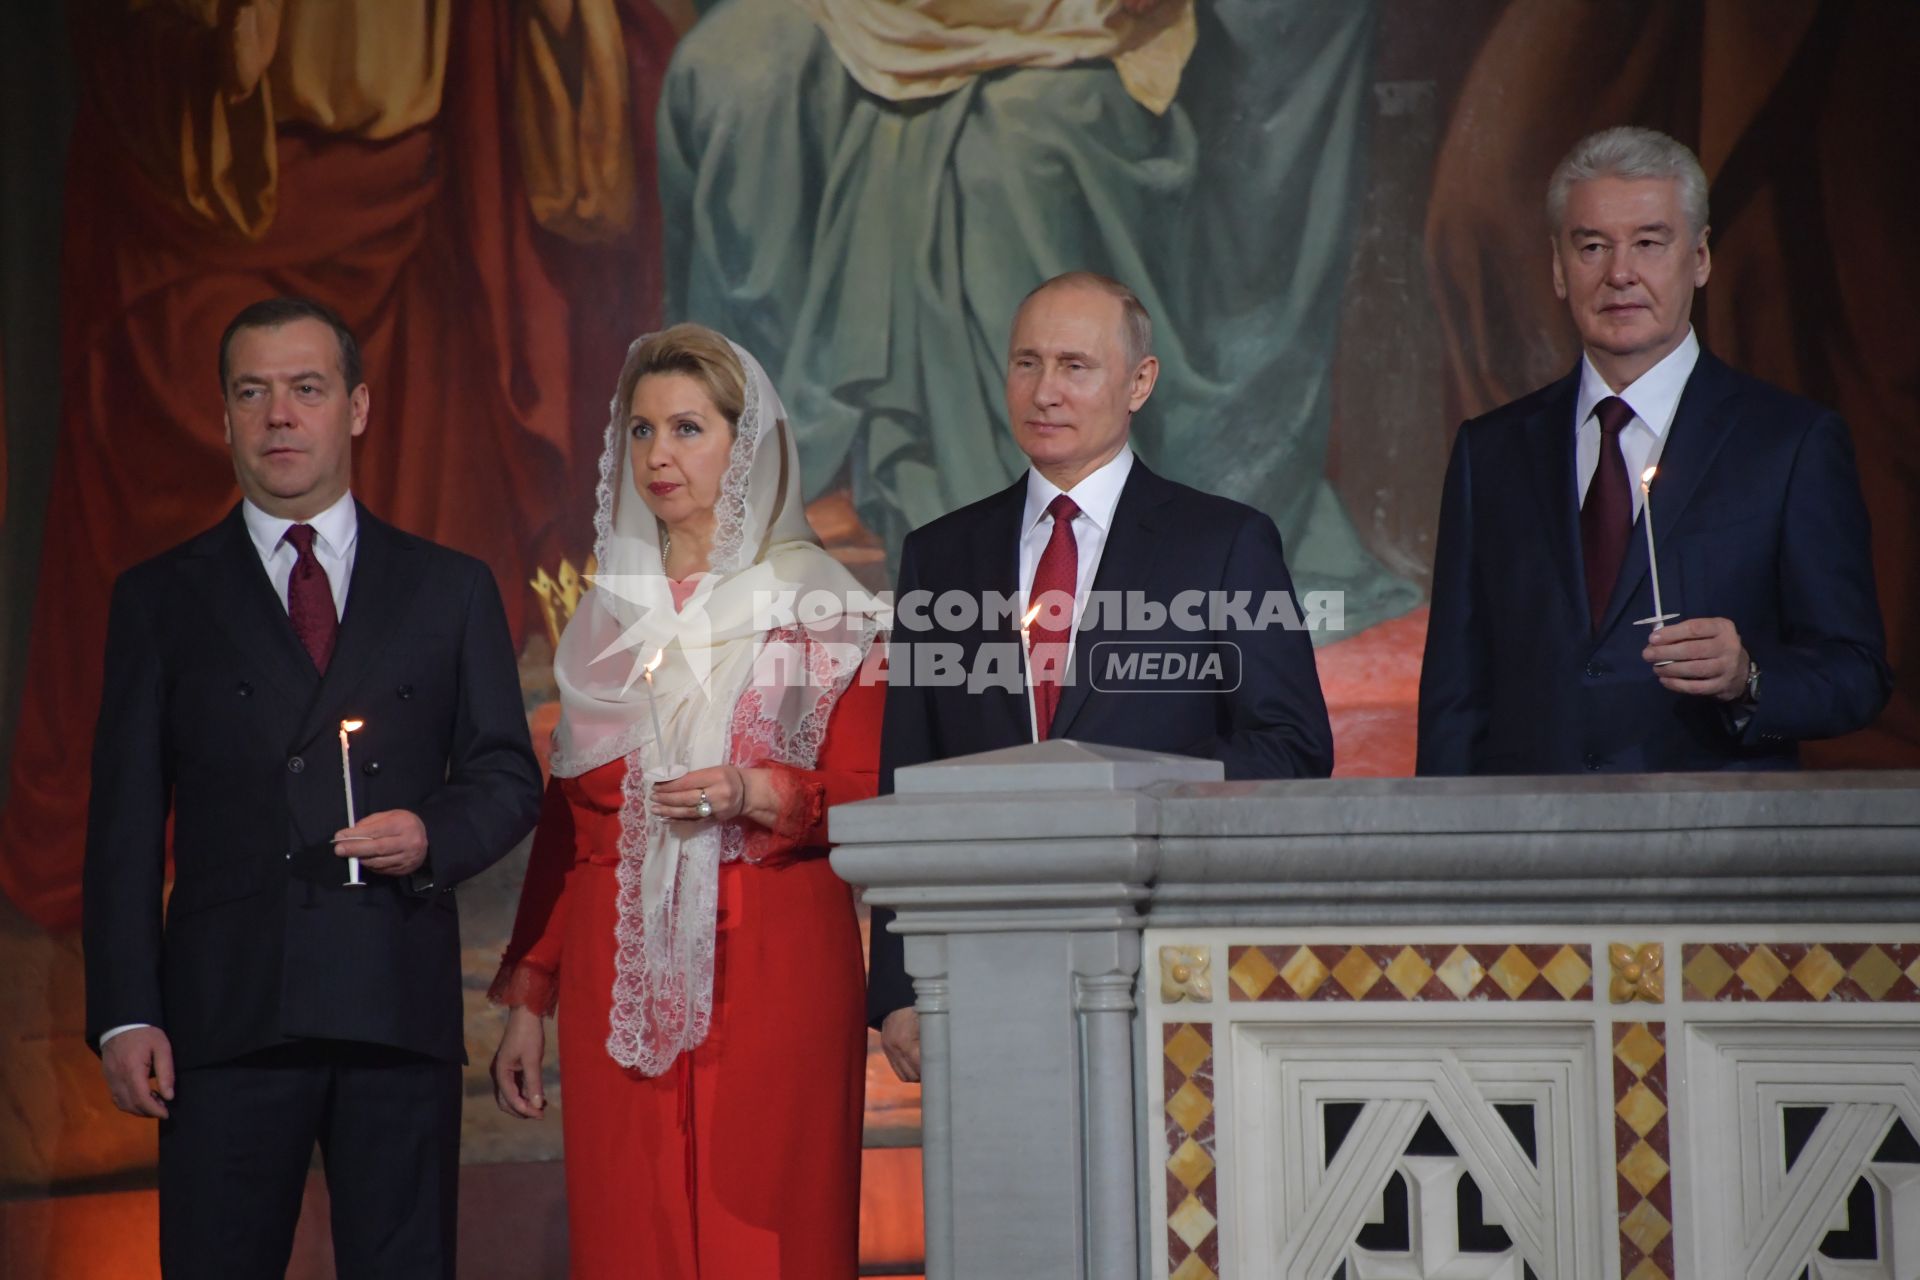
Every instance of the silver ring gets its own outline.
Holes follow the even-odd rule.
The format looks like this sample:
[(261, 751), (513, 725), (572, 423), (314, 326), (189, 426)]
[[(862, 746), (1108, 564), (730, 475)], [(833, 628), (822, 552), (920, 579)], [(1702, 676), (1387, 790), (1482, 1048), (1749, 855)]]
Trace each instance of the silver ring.
[(710, 818), (713, 812), (713, 808), (707, 796), (705, 789), (701, 789), (696, 809), (697, 815), (703, 819)]

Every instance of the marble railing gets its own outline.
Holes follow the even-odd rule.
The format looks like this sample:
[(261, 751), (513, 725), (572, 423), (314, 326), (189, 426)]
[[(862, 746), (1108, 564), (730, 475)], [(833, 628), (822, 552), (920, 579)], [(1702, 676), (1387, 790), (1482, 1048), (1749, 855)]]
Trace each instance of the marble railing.
[(1819, 1280), (1920, 1275), (1920, 773), (1222, 783), (1218, 764), (1056, 742), (901, 771), (897, 795), (834, 810), (835, 870), (897, 913), (921, 1017), (928, 1280), (1314, 1280), (1431, 1277)]

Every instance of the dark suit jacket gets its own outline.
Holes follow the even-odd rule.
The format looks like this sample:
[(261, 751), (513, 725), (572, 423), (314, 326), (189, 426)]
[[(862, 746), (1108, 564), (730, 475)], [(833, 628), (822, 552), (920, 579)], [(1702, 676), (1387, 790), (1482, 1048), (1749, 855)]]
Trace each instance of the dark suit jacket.
[[(1220, 629), (1185, 630), (1170, 614), (1155, 627), (1128, 627), (1117, 617), (1084, 618), (1050, 737), (1219, 759), (1229, 778), (1325, 777), (1332, 771), (1332, 736), (1308, 633), (1276, 627), (1256, 631), (1222, 618)], [(972, 668), (983, 644), (1018, 645), (1018, 632), (1009, 626), (948, 629), (928, 612), (920, 629), (906, 605), (914, 591), (1010, 596), (1018, 592), (1019, 543), (1027, 482), (1024, 474), (1013, 486), (913, 531), (902, 547), (883, 734), (880, 790), (891, 793), (896, 768), (1011, 746), (1032, 740), (1024, 682), (1000, 689), (906, 682), (904, 645), (957, 644), (963, 667)], [(1248, 506), (1162, 479), (1136, 458), (1119, 498), (1091, 593), (1131, 593), (1165, 607), (1186, 591), (1236, 596), (1255, 617), (1266, 592), (1294, 592), (1272, 519)], [(876, 908), (871, 931), (869, 1013), (874, 1022), (914, 1001), (899, 938), (884, 928), (892, 913)], [(1222, 679), (1161, 681), (1117, 674), (1112, 657), (1135, 651), (1194, 656), (1204, 649), (1223, 653)]]
[[(494, 578), (480, 562), (391, 528), (360, 508), (354, 569), (335, 650), (324, 680), (316, 671), (265, 573), (238, 508), (213, 529), (121, 575), (112, 594), (102, 704), (94, 748), (83, 900), (89, 1042), (116, 1025), (147, 1022), (167, 1031), (179, 1067), (219, 1062), (293, 1038), (318, 1037), (394, 1046), (456, 1063), (465, 1059), (455, 887), (505, 854), (534, 825), (540, 793), (509, 635)], [(369, 873), (367, 888), (343, 888), (347, 868), (328, 843), (347, 818), (337, 728), (348, 717), (366, 722), (351, 742), (357, 815), (407, 808), (424, 820), (429, 862), (411, 883)], [(163, 858), (170, 815), (176, 883), (162, 923)]]
[(1836, 414), (1734, 370), (1702, 350), (1669, 430), (1651, 495), (1663, 606), (1669, 614), (1731, 619), (1762, 674), (1757, 707), (1744, 723), (1717, 700), (1667, 692), (1642, 657), (1653, 608), (1644, 525), (1634, 527), (1618, 582), (1597, 634), (1589, 618), (1579, 528), (1574, 415), (1580, 371), (1460, 428), (1446, 476), (1420, 695), (1418, 769), (1421, 774), (1512, 774), (1785, 768), (1797, 764), (1797, 742), (1862, 728), (1883, 708), (1891, 689), (1870, 555), (1868, 523), (1847, 430)]

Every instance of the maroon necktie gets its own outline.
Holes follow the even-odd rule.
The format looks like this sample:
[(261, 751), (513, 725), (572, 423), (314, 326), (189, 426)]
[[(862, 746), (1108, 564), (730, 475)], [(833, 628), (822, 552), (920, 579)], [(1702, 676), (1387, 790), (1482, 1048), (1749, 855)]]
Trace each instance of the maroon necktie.
[(326, 672), (335, 643), (338, 621), (329, 579), (313, 550), (315, 531), (309, 524), (294, 524), (287, 529), (283, 539), (295, 548), (298, 558), (290, 576), (288, 588), (288, 611), (294, 630), (321, 674)]
[(1032, 674), (1034, 705), (1038, 739), (1047, 739), (1058, 704), (1071, 634), (1078, 568), (1078, 552), (1071, 526), (1080, 509), (1066, 493), (1054, 497), (1046, 511), (1054, 518), (1050, 537), (1037, 565), (1028, 600), (1028, 610), (1041, 606), (1030, 626), (1029, 668)]
[(1620, 572), (1633, 522), (1631, 493), (1619, 436), (1635, 415), (1631, 407), (1618, 397), (1608, 396), (1594, 406), (1602, 434), (1598, 462), (1581, 509), (1581, 532), (1586, 582), (1593, 630), (1598, 631)]

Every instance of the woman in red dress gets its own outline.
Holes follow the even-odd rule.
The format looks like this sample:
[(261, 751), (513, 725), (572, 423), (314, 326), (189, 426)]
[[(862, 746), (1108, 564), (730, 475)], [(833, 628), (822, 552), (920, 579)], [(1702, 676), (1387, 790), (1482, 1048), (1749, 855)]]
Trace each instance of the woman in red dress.
[(512, 1115), (540, 1118), (544, 1016), (558, 1008), (572, 1276), (672, 1280), (846, 1280), (855, 1274), (865, 1038), (861, 949), (850, 891), (826, 863), (825, 812), (832, 804), (874, 795), (882, 689), (861, 677), (878, 625), (855, 580), (821, 548), (804, 518), (796, 444), (775, 391), (754, 358), (712, 331), (685, 324), (636, 342), (621, 373), (601, 464), (594, 582), (559, 643), (554, 666), (562, 704), (549, 787), (510, 943), (491, 994), (510, 1014), (493, 1066), (497, 1102)]

